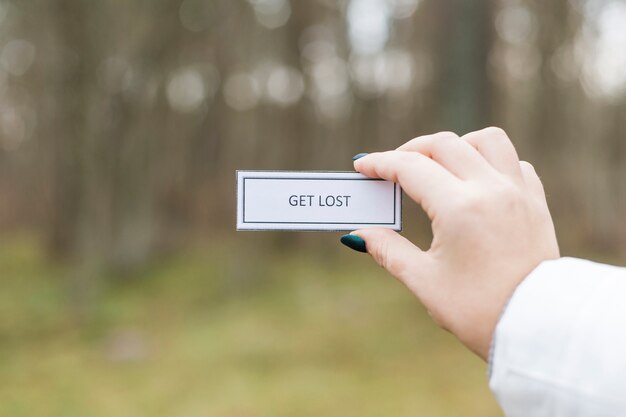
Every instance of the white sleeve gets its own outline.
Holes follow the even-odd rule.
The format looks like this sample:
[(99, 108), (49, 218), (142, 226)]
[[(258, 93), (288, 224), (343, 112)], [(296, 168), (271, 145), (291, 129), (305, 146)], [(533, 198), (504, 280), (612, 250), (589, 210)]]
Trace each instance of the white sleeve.
[(603, 417), (626, 416), (626, 269), (570, 258), (543, 262), (518, 286), (496, 328), (492, 349), (490, 386), (507, 417)]

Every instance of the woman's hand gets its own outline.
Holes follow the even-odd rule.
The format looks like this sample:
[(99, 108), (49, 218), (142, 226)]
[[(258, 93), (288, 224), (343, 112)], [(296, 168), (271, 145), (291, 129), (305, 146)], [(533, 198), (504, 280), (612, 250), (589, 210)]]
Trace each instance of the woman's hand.
[(486, 360), (494, 330), (503, 308), (518, 284), (542, 261), (560, 257), (554, 229), (541, 182), (531, 165), (518, 159), (517, 153), (505, 132), (498, 128), (488, 128), (460, 137), (447, 132), (415, 138), (393, 151), (369, 154), (355, 161), (355, 169), (367, 176), (398, 182), (407, 194), (423, 208), (432, 222), (433, 240), (429, 250), (422, 250), (405, 238), (389, 229), (377, 228), (357, 230), (350, 235), (363, 238), (367, 250), (378, 263), (401, 281), (421, 300), (437, 323), (454, 334), (471, 350)]

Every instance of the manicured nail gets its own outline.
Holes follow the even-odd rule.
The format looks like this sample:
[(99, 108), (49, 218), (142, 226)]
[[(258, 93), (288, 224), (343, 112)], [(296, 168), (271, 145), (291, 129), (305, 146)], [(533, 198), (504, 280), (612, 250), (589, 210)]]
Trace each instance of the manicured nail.
[(352, 160), (355, 161), (369, 154), (367, 153), (359, 153), (352, 157)]
[(347, 234), (342, 236), (340, 240), (342, 244), (343, 244), (352, 249), (359, 252), (366, 253), (367, 251), (366, 246), (366, 242), (360, 237), (356, 235), (351, 234)]

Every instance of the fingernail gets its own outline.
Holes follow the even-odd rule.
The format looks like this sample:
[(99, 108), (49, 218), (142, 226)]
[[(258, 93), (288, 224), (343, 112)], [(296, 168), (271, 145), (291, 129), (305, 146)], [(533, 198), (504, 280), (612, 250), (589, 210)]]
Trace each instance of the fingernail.
[(355, 161), (369, 154), (367, 153), (359, 153), (352, 157), (352, 160)]
[(354, 250), (359, 252), (366, 253), (367, 251), (366, 246), (366, 242), (360, 237), (356, 235), (351, 234), (347, 234), (342, 236), (340, 240), (342, 244)]

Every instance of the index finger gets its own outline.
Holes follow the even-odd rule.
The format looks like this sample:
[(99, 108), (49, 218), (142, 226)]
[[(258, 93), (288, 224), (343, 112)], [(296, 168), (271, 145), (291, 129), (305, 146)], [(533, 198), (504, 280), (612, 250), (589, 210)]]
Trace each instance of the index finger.
[(485, 177), (491, 175), (494, 170), (489, 164), (473, 146), (466, 141), (462, 140), (455, 134), (451, 132), (441, 132), (436, 134), (417, 137), (402, 145), (396, 150), (418, 152), (434, 160), (446, 169), (461, 179), (467, 180), (468, 179)]
[(432, 209), (460, 191), (462, 181), (436, 162), (424, 155), (416, 152), (390, 151), (370, 154), (355, 161), (354, 166), (357, 171), (369, 177), (380, 178), (399, 183), (404, 190), (414, 201), (422, 206), (428, 215), (432, 218)]

